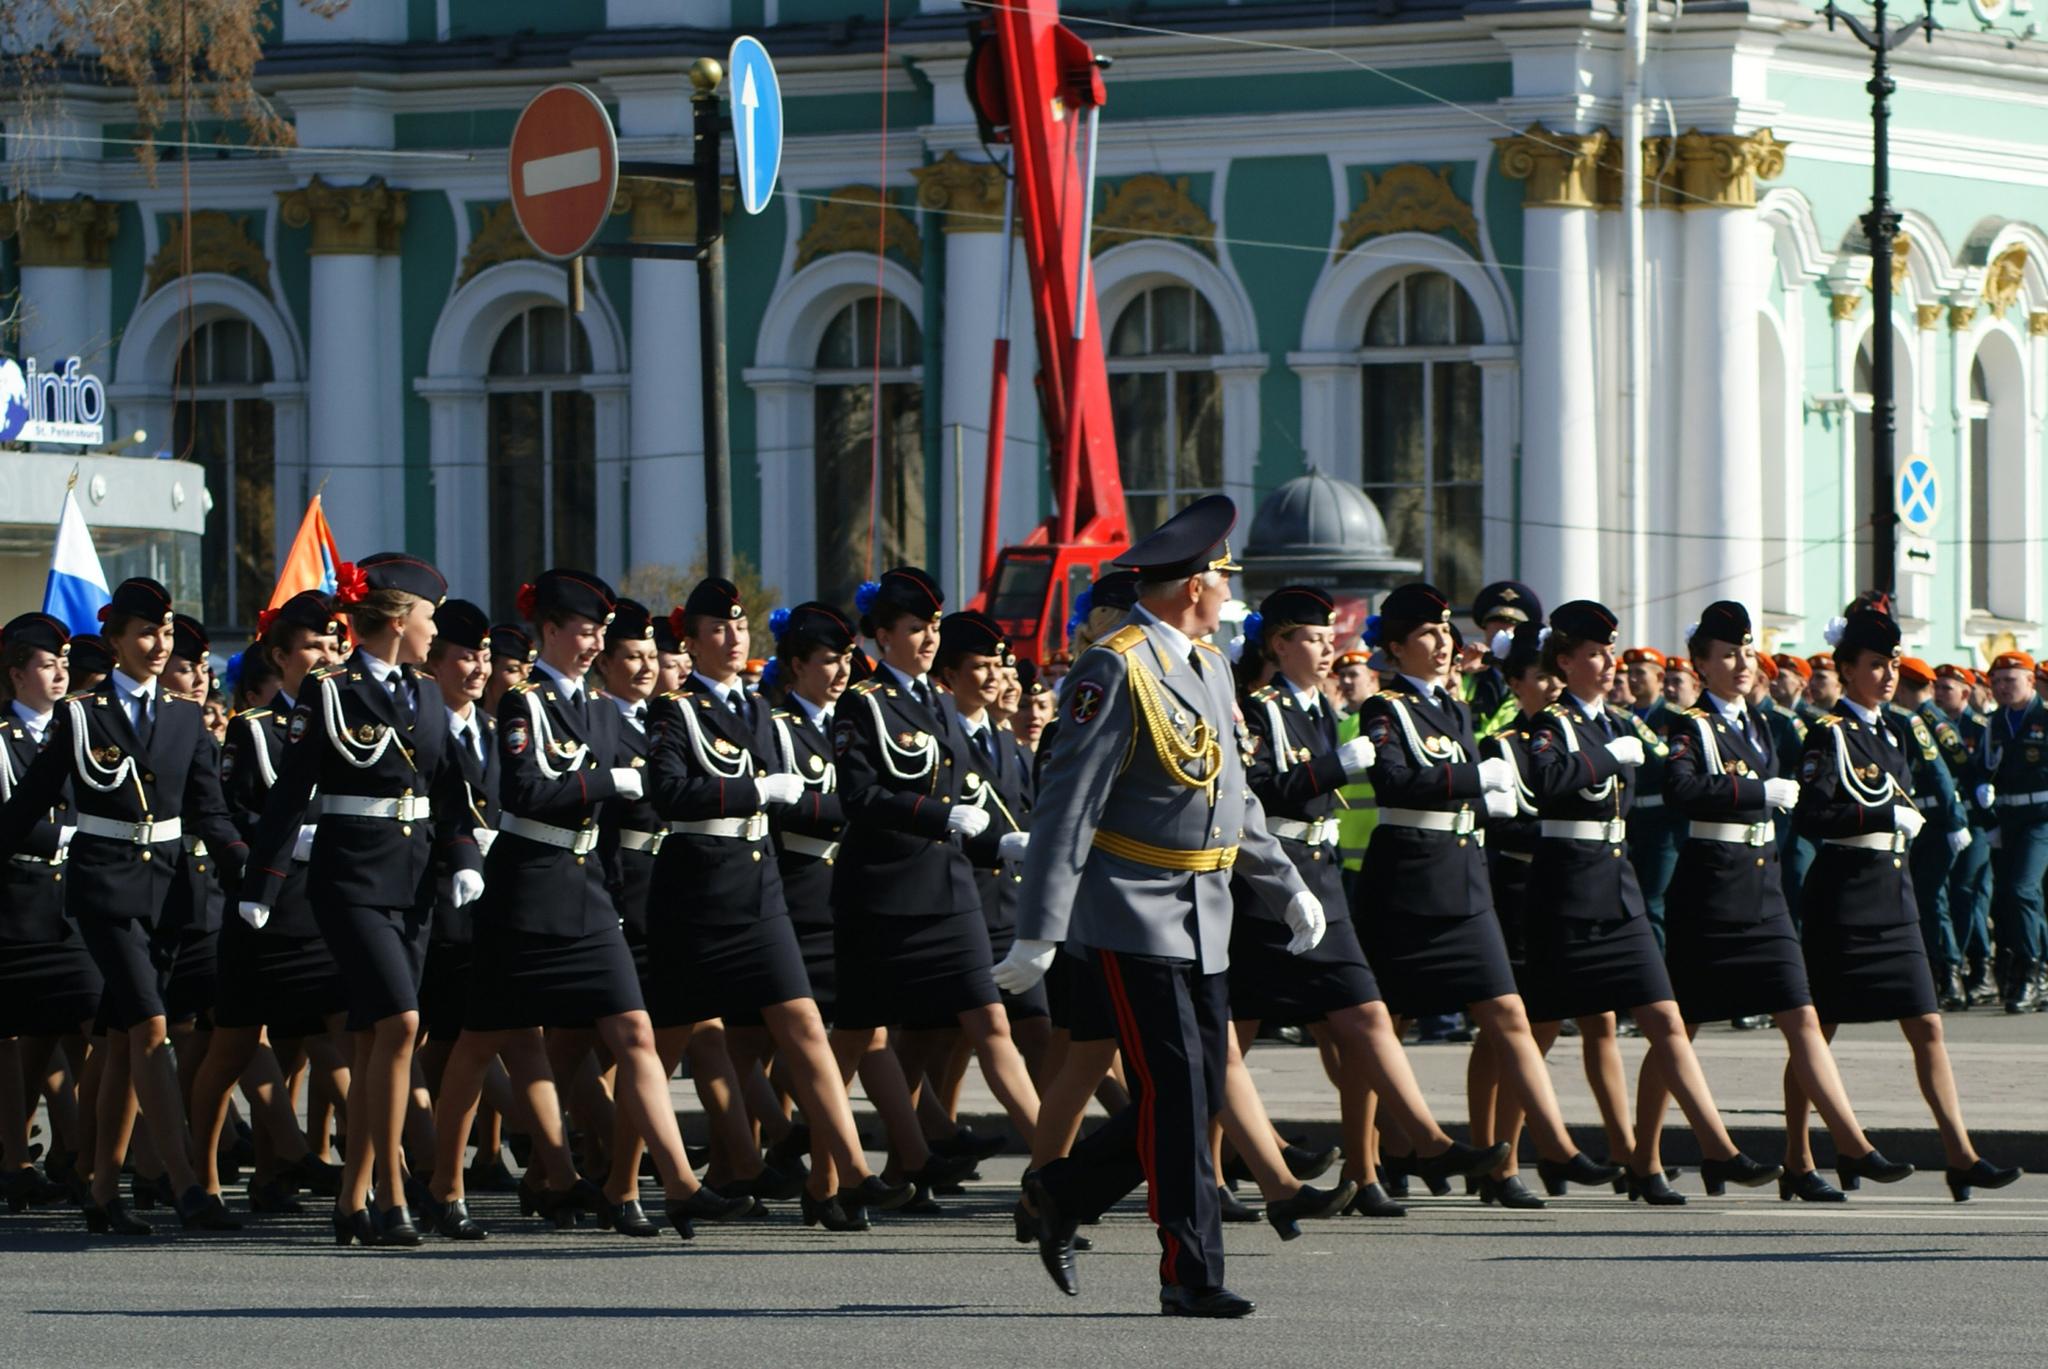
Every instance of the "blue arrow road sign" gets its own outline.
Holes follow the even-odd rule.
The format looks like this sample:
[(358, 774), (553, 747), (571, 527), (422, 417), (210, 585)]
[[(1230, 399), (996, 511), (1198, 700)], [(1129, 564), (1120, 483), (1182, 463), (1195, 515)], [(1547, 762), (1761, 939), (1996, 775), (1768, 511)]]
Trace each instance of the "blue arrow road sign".
[(759, 214), (771, 199), (778, 172), (783, 136), (782, 107), (779, 82), (767, 51), (760, 41), (750, 36), (741, 36), (732, 45), (727, 62), (733, 118), (735, 157), (741, 202), (747, 212)]
[(1911, 531), (1929, 533), (1936, 523), (1940, 508), (1939, 487), (1935, 470), (1925, 457), (1916, 455), (1908, 458), (1899, 475), (1896, 492), (1898, 515)]

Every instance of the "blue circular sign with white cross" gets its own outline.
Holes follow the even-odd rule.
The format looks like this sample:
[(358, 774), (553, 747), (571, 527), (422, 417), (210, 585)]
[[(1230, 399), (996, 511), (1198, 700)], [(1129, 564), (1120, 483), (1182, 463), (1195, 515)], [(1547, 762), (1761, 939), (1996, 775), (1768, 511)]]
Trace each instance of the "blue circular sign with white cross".
[(740, 202), (749, 214), (759, 214), (770, 201), (778, 173), (783, 139), (782, 106), (778, 80), (768, 52), (758, 39), (741, 35), (730, 48), (727, 67), (731, 99), (735, 162)]
[(1939, 516), (1940, 498), (1938, 479), (1934, 468), (1924, 456), (1915, 455), (1908, 457), (1899, 473), (1895, 492), (1898, 517), (1908, 529), (1921, 533), (1931, 533)]

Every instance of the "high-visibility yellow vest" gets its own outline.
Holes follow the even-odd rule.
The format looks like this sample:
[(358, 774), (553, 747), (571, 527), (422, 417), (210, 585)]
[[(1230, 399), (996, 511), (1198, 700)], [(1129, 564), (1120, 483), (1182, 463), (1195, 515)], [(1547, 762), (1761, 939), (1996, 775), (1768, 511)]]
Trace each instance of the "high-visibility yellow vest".
[[(1355, 870), (1361, 869), (1363, 855), (1378, 820), (1376, 798), (1370, 781), (1363, 780), (1339, 788), (1340, 807), (1336, 813), (1340, 851), (1345, 869)], [(1356, 739), (1359, 734), (1360, 722), (1358, 714), (1352, 713), (1338, 719), (1339, 744)]]

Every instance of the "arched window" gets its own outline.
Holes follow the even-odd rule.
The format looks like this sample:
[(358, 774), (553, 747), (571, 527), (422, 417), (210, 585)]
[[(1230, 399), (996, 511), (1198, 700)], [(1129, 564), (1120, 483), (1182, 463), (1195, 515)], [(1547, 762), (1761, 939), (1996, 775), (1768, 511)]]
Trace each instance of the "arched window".
[(1981, 357), (1972, 360), (1965, 414), (1969, 430), (1970, 494), (1971, 609), (1987, 613), (1992, 599), (1991, 478), (1990, 404)]
[(814, 376), (816, 556), (818, 598), (827, 603), (850, 604), (859, 582), (890, 567), (927, 560), (926, 477), (922, 425), (922, 335), (915, 320), (896, 298), (866, 296), (846, 306), (832, 319), (819, 345)]
[(514, 616), (517, 590), (542, 570), (557, 566), (591, 569), (596, 561), (596, 472), (593, 398), (581, 388), (581, 376), (591, 369), (590, 346), (580, 323), (563, 306), (545, 305), (526, 310), (506, 325), (493, 348), (488, 374), (488, 479), (491, 610), (496, 617)]
[(1185, 284), (1151, 288), (1124, 307), (1111, 333), (1107, 364), (1127, 516), (1133, 541), (1146, 536), (1175, 512), (1204, 495), (1221, 492), (1223, 481), (1223, 435), (1221, 393), (1212, 358), (1222, 351), (1221, 330), (1214, 311), (1201, 294)]
[(1968, 429), (1970, 605), (1973, 615), (2006, 621), (2025, 621), (2035, 617), (2027, 570), (2029, 485), (2023, 399), (2025, 375), (2021, 352), (2010, 336), (1996, 329), (1982, 336), (1972, 362), (1963, 414)]
[(1428, 270), (1403, 277), (1373, 306), (1363, 338), (1363, 486), (1383, 514), (1397, 556), (1420, 558), (1424, 576), (1458, 603), (1468, 603), (1481, 586), (1483, 458), (1480, 366), (1469, 357), (1471, 347), (1484, 341), (1482, 322), (1470, 297), (1448, 275)]
[(262, 386), (273, 379), (272, 357), (261, 333), (246, 320), (230, 317), (203, 324), (188, 339), (177, 361), (173, 451), (202, 464), (211, 501), (202, 540), (204, 620), (216, 630), (250, 628), (269, 599), (276, 577), (274, 476), (275, 426), (272, 404), (262, 396)]

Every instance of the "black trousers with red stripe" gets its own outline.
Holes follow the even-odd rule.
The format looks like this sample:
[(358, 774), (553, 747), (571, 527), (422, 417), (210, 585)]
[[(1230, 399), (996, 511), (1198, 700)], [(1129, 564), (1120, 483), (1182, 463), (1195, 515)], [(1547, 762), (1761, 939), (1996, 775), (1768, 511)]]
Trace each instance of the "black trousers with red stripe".
[(1195, 962), (1090, 949), (1085, 990), (1102, 994), (1112, 1008), (1133, 1104), (1076, 1144), (1069, 1156), (1044, 1166), (1040, 1176), (1064, 1216), (1078, 1220), (1097, 1217), (1145, 1181), (1149, 1187), (1148, 1214), (1157, 1226), (1162, 1249), (1161, 1284), (1205, 1288), (1222, 1287), (1224, 1265), (1218, 1185), (1207, 1138), (1210, 1121), (1223, 1105), (1229, 1020), (1226, 974), (1203, 975)]

